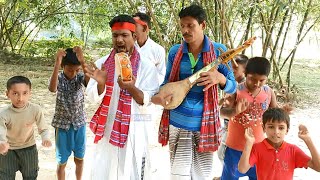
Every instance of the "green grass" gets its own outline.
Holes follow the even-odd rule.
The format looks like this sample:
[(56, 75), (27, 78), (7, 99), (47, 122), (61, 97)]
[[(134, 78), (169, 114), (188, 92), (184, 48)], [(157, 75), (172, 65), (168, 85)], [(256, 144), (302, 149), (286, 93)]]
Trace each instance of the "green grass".
[(5, 64), (1, 62), (0, 63), (0, 84), (1, 82), (0, 90), (1, 92), (5, 92), (6, 88), (6, 83), (7, 81), (10, 77), (18, 75), (22, 75), (27, 77), (31, 80), (32, 84), (32, 89), (37, 90), (39, 90), (44, 89), (48, 87), (48, 81), (51, 75), (53, 67), (43, 66), (37, 65), (36, 63), (33, 65), (19, 65)]
[[(320, 103), (320, 98), (317, 96), (320, 96), (320, 90), (319, 92), (320, 84), (320, 60), (306, 60), (296, 59), (293, 64), (291, 72), (291, 86), (295, 86), (294, 90), (296, 91), (297, 95), (296, 99), (298, 100), (298, 104), (301, 104)], [(286, 65), (281, 72), (282, 77), (284, 82), (286, 82), (286, 78), (288, 69), (288, 65)]]

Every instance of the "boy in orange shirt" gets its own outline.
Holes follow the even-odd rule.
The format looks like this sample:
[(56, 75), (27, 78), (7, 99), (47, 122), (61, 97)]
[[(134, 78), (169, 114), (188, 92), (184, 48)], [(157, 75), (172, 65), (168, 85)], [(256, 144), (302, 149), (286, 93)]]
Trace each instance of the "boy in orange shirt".
[(319, 172), (320, 172), (320, 157), (309, 135), (307, 127), (303, 125), (299, 125), (299, 130), (298, 137), (304, 141), (311, 153), (311, 158), (303, 152), (300, 148), (295, 145), (285, 142), (283, 138), (287, 135), (290, 125), (290, 119), (288, 113), (284, 110), (280, 108), (270, 108), (263, 115), (263, 128), (267, 136), (267, 138), (260, 143), (254, 144), (255, 139), (251, 128), (247, 128), (245, 134), (246, 144), (238, 165), (238, 168), (241, 173), (246, 173), (250, 167), (256, 165), (257, 173), (257, 178), (260, 180), (289, 180), (293, 179), (293, 173), (295, 168), (309, 167)]
[(244, 136), (246, 127), (252, 127), (256, 142), (260, 142), (264, 139), (264, 135), (262, 127), (262, 114), (270, 107), (277, 107), (276, 98), (272, 89), (268, 86), (266, 84), (271, 67), (270, 61), (263, 57), (253, 57), (248, 60), (245, 70), (246, 79), (245, 82), (239, 83), (237, 89), (236, 93), (226, 98), (222, 107), (220, 110), (222, 117), (229, 119), (227, 136), (223, 170), (221, 180), (238, 180), (239, 177), (248, 176), (250, 180), (256, 180), (256, 170), (253, 166), (247, 173), (243, 174), (238, 171), (237, 166), (246, 142)]

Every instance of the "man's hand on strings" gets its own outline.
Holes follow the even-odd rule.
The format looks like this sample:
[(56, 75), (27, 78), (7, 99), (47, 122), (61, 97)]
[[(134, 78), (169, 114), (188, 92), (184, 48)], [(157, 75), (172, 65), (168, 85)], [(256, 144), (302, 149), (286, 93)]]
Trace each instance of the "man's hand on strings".
[(215, 69), (212, 71), (211, 71), (200, 73), (200, 78), (199, 78), (196, 80), (197, 86), (204, 86), (206, 87), (202, 90), (204, 91), (208, 90), (211, 87), (216, 84), (225, 84), (226, 79), (225, 78), (224, 76)]

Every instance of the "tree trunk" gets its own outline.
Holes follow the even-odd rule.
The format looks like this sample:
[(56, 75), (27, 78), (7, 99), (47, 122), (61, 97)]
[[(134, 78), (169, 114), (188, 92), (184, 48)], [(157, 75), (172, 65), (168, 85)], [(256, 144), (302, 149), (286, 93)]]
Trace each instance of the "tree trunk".
[[(310, 8), (312, 4), (312, 0), (309, 0), (307, 8), (305, 12), (304, 17), (301, 23), (300, 28), (298, 32), (296, 43), (296, 46), (297, 47), (300, 40), (300, 37), (302, 33), (304, 27), (308, 17)], [(293, 54), (292, 54), (288, 70), (287, 75), (287, 82), (288, 88), (287, 92), (290, 92), (291, 80), (291, 71), (295, 55), (296, 51), (296, 47), (294, 50), (293, 49)]]
[[(289, 0), (287, 9), (282, 20), (280, 28), (277, 35), (275, 43), (273, 47), (272, 52), (270, 59), (270, 61), (275, 62), (276, 62), (274, 58), (275, 58), (277, 51), (278, 47), (278, 43), (280, 39), (283, 29), (287, 19), (292, 1), (293, 0)], [(278, 65), (279, 65), (278, 63), (274, 63), (274, 68), (275, 66), (276, 71), (273, 72), (273, 78), (275, 81), (277, 76), (278, 76), (280, 81), (281, 81), (281, 85), (282, 83), (281, 77), (280, 73)]]
[[(251, 6), (249, 16), (245, 32), (244, 33), (243, 39), (246, 40), (248, 39), (249, 34), (252, 24), (253, 14), (255, 9), (255, 5), (252, 5), (252, 8)], [(242, 53), (243, 54), (245, 54), (246, 49), (244, 49)], [(240, 46), (240, 45), (241, 44), (237, 45)]]
[[(285, 33), (283, 37), (283, 39), (280, 51), (278, 58), (278, 65), (279, 65), (281, 60), (282, 54), (285, 44), (287, 35), (290, 28), (291, 23), (294, 10), (293, 8), (291, 11), (291, 12), (288, 23)], [(282, 69), (281, 67), (280, 70)], [(294, 6), (293, 7), (294, 9)]]
[[(266, 57), (267, 53), (268, 48), (269, 49), (272, 36), (275, 23), (279, 13), (279, 9), (278, 3), (280, 1), (277, 1), (277, 2), (273, 7), (269, 19), (268, 26), (266, 23), (265, 26), (266, 36), (263, 48), (262, 56), (265, 57)], [(263, 16), (262, 14), (261, 16)]]

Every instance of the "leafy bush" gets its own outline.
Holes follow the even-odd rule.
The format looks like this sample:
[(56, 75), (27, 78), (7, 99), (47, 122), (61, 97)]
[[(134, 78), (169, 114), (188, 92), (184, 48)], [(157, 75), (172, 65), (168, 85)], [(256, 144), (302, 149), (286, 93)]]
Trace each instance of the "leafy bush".
[(56, 51), (60, 48), (66, 49), (67, 48), (76, 46), (83, 46), (84, 44), (84, 42), (80, 40), (73, 38), (58, 38), (60, 39), (50, 40), (37, 40), (30, 43), (24, 47), (22, 51), (25, 56), (38, 57), (51, 57), (55, 55)]

